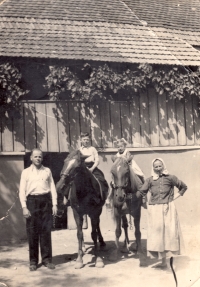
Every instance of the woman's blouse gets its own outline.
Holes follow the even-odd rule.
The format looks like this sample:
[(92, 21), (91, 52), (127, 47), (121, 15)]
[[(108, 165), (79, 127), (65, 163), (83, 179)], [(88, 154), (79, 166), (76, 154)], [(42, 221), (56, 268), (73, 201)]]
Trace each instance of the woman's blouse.
[(139, 192), (141, 196), (145, 196), (149, 190), (150, 194), (151, 192), (151, 196), (149, 202), (150, 205), (159, 204), (164, 204), (173, 201), (174, 195), (174, 187), (177, 187), (179, 191), (180, 195), (183, 195), (187, 189), (187, 188), (186, 184), (173, 175), (166, 175), (162, 174), (157, 180), (153, 180), (153, 177), (148, 178), (143, 185), (139, 191)]
[(90, 163), (93, 162), (95, 166), (98, 166), (99, 162), (99, 158), (97, 150), (93, 146), (87, 147), (81, 146), (80, 149), (81, 153), (85, 156), (88, 156), (85, 160), (86, 163)]

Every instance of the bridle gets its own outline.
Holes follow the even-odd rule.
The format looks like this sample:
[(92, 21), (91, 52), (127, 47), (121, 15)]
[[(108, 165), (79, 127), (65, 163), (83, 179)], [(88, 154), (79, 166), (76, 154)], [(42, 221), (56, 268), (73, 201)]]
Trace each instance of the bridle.
[[(124, 197), (122, 201), (121, 202), (123, 205), (124, 203), (127, 199), (130, 199), (132, 202), (132, 193), (130, 193), (126, 192), (126, 188), (127, 190), (130, 184), (131, 184), (130, 181), (130, 179), (128, 183), (128, 184), (122, 186), (118, 185), (112, 184), (112, 188), (116, 190), (120, 188), (123, 189), (124, 189)], [(130, 224), (130, 230), (134, 229), (133, 228), (133, 225), (131, 215), (129, 212), (129, 219), (128, 223)]]
[(118, 185), (112, 184), (112, 188), (115, 190), (121, 189), (124, 190), (124, 197), (122, 202), (121, 200), (122, 205), (126, 200), (127, 198), (127, 194), (126, 190), (129, 188), (130, 182), (127, 183), (129, 184), (122, 185)]
[(120, 189), (118, 188), (125, 189), (129, 186), (128, 185), (124, 185), (120, 186), (121, 185), (115, 185), (114, 183), (113, 188), (116, 189)]

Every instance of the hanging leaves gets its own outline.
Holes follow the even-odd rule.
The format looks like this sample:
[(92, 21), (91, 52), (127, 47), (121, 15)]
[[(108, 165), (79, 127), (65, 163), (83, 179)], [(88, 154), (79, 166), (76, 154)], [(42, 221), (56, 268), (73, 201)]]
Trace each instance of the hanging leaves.
[(7, 116), (11, 115), (9, 114), (11, 113), (20, 116), (19, 112), (20, 104), (20, 97), (26, 94), (28, 91), (23, 90), (20, 86), (20, 83), (22, 76), (17, 67), (16, 67), (12, 64), (8, 62), (4, 62), (6, 63), (0, 63), (0, 117)]
[(59, 94), (67, 89), (71, 94), (71, 98), (78, 100), (93, 100), (98, 98), (112, 100), (111, 94), (117, 94), (121, 90), (128, 91), (126, 90), (132, 91), (132, 95), (134, 95), (140, 91), (147, 89), (149, 85), (153, 86), (159, 95), (166, 93), (168, 97), (181, 99), (188, 95), (196, 95), (200, 97), (200, 69), (196, 72), (192, 72), (181, 67), (165, 66), (158, 66), (146, 64), (139, 64), (133, 69), (127, 69), (119, 72), (113, 68), (111, 68), (106, 64), (95, 67), (88, 64), (83, 65), (82, 72), (87, 73), (88, 77), (82, 82), (77, 75), (71, 71), (69, 67), (50, 66), (50, 73), (46, 78), (46, 86), (48, 89), (50, 98), (59, 99)]

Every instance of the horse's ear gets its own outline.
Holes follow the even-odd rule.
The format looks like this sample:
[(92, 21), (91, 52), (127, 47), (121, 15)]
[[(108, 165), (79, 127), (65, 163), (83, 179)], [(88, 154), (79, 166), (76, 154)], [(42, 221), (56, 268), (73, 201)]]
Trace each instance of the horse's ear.
[(117, 156), (116, 155), (112, 155), (111, 158), (111, 159), (114, 163), (117, 158)]

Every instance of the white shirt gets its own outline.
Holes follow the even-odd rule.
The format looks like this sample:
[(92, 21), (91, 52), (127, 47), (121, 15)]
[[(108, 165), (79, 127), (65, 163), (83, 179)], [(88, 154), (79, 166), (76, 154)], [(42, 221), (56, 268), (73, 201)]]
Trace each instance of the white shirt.
[(22, 207), (22, 208), (26, 207), (26, 202), (28, 194), (29, 195), (37, 195), (46, 194), (50, 192), (51, 192), (53, 205), (57, 205), (57, 194), (52, 174), (49, 168), (45, 167), (42, 165), (40, 169), (38, 169), (32, 164), (31, 166), (23, 170), (21, 175), (19, 196)]
[(85, 162), (94, 162), (94, 165), (97, 166), (98, 166), (99, 162), (99, 158), (97, 150), (93, 146), (87, 147), (81, 146), (80, 149), (81, 153), (85, 156), (89, 156), (85, 159)]

